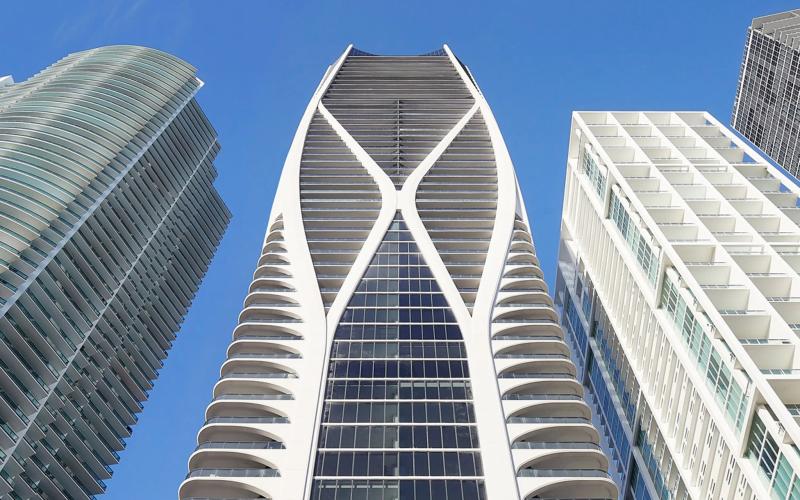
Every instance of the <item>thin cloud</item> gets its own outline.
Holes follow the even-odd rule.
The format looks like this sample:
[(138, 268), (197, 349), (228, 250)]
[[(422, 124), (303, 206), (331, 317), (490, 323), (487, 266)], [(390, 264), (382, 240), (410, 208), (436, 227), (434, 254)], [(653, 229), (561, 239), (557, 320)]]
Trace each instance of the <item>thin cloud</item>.
[(60, 44), (69, 43), (79, 38), (87, 32), (91, 32), (95, 38), (105, 39), (129, 25), (131, 21), (135, 19), (145, 5), (150, 0), (137, 0), (133, 2), (122, 0), (113, 0), (102, 4), (105, 8), (88, 9), (84, 12), (64, 20), (53, 33), (54, 41)]

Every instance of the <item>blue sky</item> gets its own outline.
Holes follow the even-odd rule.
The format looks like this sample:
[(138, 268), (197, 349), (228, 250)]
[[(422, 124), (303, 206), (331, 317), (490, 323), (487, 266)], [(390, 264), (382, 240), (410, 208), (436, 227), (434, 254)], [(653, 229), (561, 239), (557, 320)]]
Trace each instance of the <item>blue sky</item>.
[(0, 75), (11, 74), (21, 81), (70, 52), (111, 44), (139, 44), (171, 52), (195, 65), (206, 84), (198, 98), (219, 134), (222, 150), (216, 164), (220, 172), (217, 185), (235, 217), (171, 352), (103, 498), (107, 500), (174, 499), (199, 428), (257, 258), (277, 179), (299, 118), (328, 64), (351, 42), (363, 50), (380, 54), (425, 53), (447, 43), (472, 71), (492, 107), (514, 161), (531, 219), (539, 258), (551, 284), (554, 277), (570, 111), (591, 109), (708, 110), (723, 122), (730, 120), (746, 28), (753, 17), (797, 7), (796, 2), (782, 1), (570, 1), (493, 3), (412, 1), (328, 2), (324, 5), (289, 1), (234, 2), (137, 0), (136, 1), (5, 2), (0, 49)]

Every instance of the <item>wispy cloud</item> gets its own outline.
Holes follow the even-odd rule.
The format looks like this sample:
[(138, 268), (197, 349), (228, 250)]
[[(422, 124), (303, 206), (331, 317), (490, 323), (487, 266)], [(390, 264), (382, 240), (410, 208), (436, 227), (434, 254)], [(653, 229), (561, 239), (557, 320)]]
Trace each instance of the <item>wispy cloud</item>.
[(67, 18), (53, 32), (54, 42), (61, 44), (69, 43), (83, 36), (87, 33), (91, 33), (94, 38), (105, 38), (117, 32), (130, 24), (150, 0), (136, 0), (132, 2), (124, 0), (111, 0), (97, 4), (103, 7), (85, 10)]

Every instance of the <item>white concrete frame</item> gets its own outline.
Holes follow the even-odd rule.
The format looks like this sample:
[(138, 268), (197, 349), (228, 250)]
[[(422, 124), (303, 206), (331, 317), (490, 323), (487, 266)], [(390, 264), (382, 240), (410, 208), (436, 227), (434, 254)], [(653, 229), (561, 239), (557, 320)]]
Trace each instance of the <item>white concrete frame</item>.
[[(789, 480), (795, 481), (800, 464), (796, 449), (800, 435), (797, 418), (786, 407), (800, 403), (800, 227), (800, 188), (707, 112), (577, 112), (573, 114), (562, 221), (562, 245), (569, 250), (593, 284), (597, 300), (602, 302), (648, 406), (666, 442), (668, 452), (692, 498), (770, 498), (771, 485), (758, 476), (758, 464), (745, 456), (753, 414), (758, 414), (795, 472)], [(696, 317), (709, 320), (703, 327), (737, 382), (745, 389), (746, 407), (744, 422), (739, 428), (725, 414), (691, 352), (661, 304), (665, 276), (680, 284), (680, 295)], [(652, 285), (608, 214), (612, 188), (627, 200), (634, 222), (660, 249), (657, 281)], [(587, 146), (598, 161), (607, 181), (600, 195), (582, 170), (581, 159)]]
[[(300, 354), (300, 358), (268, 361), (292, 378), (269, 379), (267, 391), (294, 395), (292, 400), (263, 400), (254, 403), (289, 421), (281, 423), (229, 424), (206, 423), (197, 437), (201, 445), (218, 425), (236, 426), (235, 432), (256, 433), (284, 444), (282, 449), (251, 450), (198, 447), (189, 460), (190, 475), (180, 486), (180, 498), (227, 497), (245, 494), (284, 499), (304, 499), (310, 496), (331, 343), (338, 321), (398, 210), (449, 303), (463, 334), (467, 352), (487, 495), (493, 499), (525, 498), (534, 494), (581, 498), (600, 496), (616, 497), (616, 488), (605, 472), (609, 463), (603, 454), (592, 447), (582, 450), (560, 450), (558, 437), (566, 425), (565, 436), (578, 428), (585, 441), (600, 442), (596, 431), (588, 420), (585, 424), (546, 422), (505, 424), (508, 417), (544, 413), (564, 402), (501, 400), (503, 393), (525, 393), (526, 383), (550, 384), (551, 379), (532, 376), (498, 380), (498, 373), (528, 370), (540, 343), (527, 340), (493, 340), (494, 335), (513, 328), (523, 334), (551, 333), (559, 339), (545, 344), (559, 353), (568, 352), (536, 259), (526, 215), (509, 154), (486, 100), (447, 45), (443, 49), (476, 102), (409, 175), (400, 189), (322, 103), (323, 96), (351, 52), (351, 45), (328, 70), (307, 107), (287, 157), (270, 216), (260, 265), (279, 249), (281, 282), (293, 290), (278, 294), (294, 305), (272, 313), (277, 317), (300, 320), (282, 327), (303, 339), (263, 342), (275, 349)], [(469, 121), (480, 111), (491, 139), (497, 168), (497, 202), (492, 233), (472, 312), (465, 303), (416, 209), (417, 189), (427, 173)], [(300, 164), (306, 135), (315, 113), (319, 113), (369, 174), (380, 192), (381, 210), (329, 309), (325, 309), (306, 238), (299, 194)], [(191, 474), (203, 464), (222, 460), (239, 458), (277, 470), (278, 477), (217, 477)], [(569, 466), (548, 467), (548, 473), (517, 479), (517, 471), (537, 463), (566, 463), (574, 456), (593, 472), (569, 474)], [(552, 446), (512, 450), (510, 444), (534, 433), (551, 432)], [(557, 384), (567, 384), (578, 397), (583, 393), (574, 378), (575, 367), (567, 360), (558, 363), (573, 376)], [(207, 417), (214, 417), (221, 404), (230, 411), (245, 403), (216, 400), (209, 405)], [(589, 416), (589, 407), (581, 400), (569, 404), (575, 414)], [(247, 328), (246, 321), (237, 326), (228, 356), (234, 355), (237, 338)], [(251, 288), (251, 295), (265, 277), (259, 266)], [(525, 293), (512, 291), (535, 282), (537, 293)], [(515, 298), (526, 305), (511, 307), (495, 304)], [(494, 359), (499, 350), (528, 354)], [(214, 395), (225, 394), (224, 379), (215, 386)], [(544, 314), (545, 326), (530, 318), (530, 314)], [(536, 273), (535, 279), (514, 278), (528, 273)], [(230, 358), (222, 369), (238, 361)], [(247, 303), (240, 320), (246, 320)], [(274, 330), (276, 325), (259, 327)]]

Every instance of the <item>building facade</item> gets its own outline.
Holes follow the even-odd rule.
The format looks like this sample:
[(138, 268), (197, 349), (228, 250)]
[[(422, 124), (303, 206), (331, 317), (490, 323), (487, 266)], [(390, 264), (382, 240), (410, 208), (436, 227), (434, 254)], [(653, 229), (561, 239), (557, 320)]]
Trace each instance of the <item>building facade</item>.
[(89, 499), (100, 493), (140, 411), (231, 216), (212, 185), (216, 172), (212, 162), (219, 148), (216, 135), (193, 97), (202, 85), (191, 66), (173, 56), (141, 47), (113, 46), (72, 54), (22, 83), (0, 78), (0, 347), (0, 498)]
[(800, 209), (797, 204), (800, 188), (707, 112), (581, 112), (573, 114), (567, 169), (556, 298), (579, 371), (603, 434), (622, 498), (800, 499), (800, 426), (800, 350)]
[(756, 18), (748, 29), (732, 120), (733, 127), (796, 177), (800, 177), (800, 9)]
[(466, 67), (446, 48), (420, 56), (377, 56), (349, 47), (326, 72), (305, 111), (286, 160), (269, 219), (262, 252), (202, 428), (179, 494), (181, 499), (271, 498), (290, 499), (406, 499), (617, 498), (617, 493), (572, 362), (533, 247), (530, 228), (509, 155), (489, 107)]

